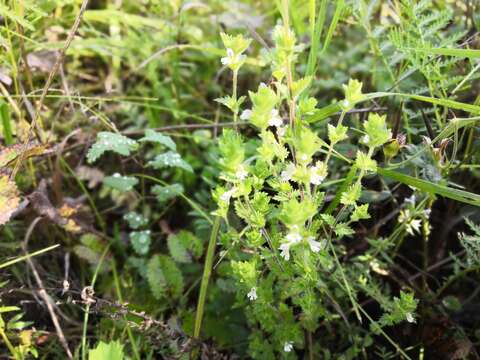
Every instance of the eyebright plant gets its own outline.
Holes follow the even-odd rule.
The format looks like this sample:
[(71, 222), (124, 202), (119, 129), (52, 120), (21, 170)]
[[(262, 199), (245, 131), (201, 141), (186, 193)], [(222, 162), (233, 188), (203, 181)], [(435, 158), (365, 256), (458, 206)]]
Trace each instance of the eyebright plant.
[[(344, 87), (345, 99), (341, 101), (342, 112), (336, 125), (328, 123), (326, 139), (322, 139), (306, 120), (316, 109), (317, 99), (308, 96), (308, 89), (312, 81), (311, 77), (295, 78), (294, 69), (301, 46), (297, 45), (295, 33), (286, 25), (277, 25), (273, 31), (274, 48), (267, 53), (273, 76), (269, 84), (261, 83), (256, 90), (249, 91), (250, 106), (243, 106), (246, 97), (237, 98), (236, 84), (238, 71), (245, 62), (244, 52), (251, 41), (240, 36), (221, 35), (227, 55), (220, 61), (233, 71), (233, 94), (217, 100), (228, 108), (236, 122), (238, 114), (258, 131), (258, 137), (247, 142), (237, 130), (226, 129), (219, 140), (221, 184), (213, 190), (213, 197), (217, 204), (214, 214), (224, 219), (227, 229), (221, 238), (230, 262), (231, 272), (237, 284), (237, 301), (244, 308), (251, 330), (249, 352), (253, 358), (276, 359), (280, 357), (293, 357), (297, 350), (309, 347), (310, 352), (314, 351), (305, 334), (312, 334), (327, 322), (337, 322), (336, 326), (348, 326), (344, 334), (353, 331), (345, 313), (352, 309), (360, 322), (368, 318), (374, 331), (386, 335), (381, 328), (403, 321), (413, 321), (416, 302), (411, 294), (402, 292), (400, 298), (382, 295), (381, 307), (386, 311), (378, 324), (358, 304), (358, 293), (379, 293), (380, 286), (372, 275), (380, 266), (373, 256), (366, 255), (349, 260), (349, 264), (341, 263), (345, 254), (344, 241), (355, 234), (354, 223), (370, 218), (368, 204), (360, 203), (363, 177), (376, 172), (378, 164), (374, 156), (393, 137), (384, 116), (371, 112), (363, 125), (363, 134), (354, 161), (345, 160), (353, 172), (348, 186), (337, 194), (338, 199), (334, 208), (327, 207), (324, 201), (333, 158), (341, 158), (335, 147), (350, 136), (349, 127), (342, 122), (358, 102), (364, 100), (361, 81), (351, 80)], [(340, 331), (338, 336), (331, 334), (325, 338), (343, 345), (350, 343), (350, 351), (355, 353), (372, 342), (367, 333), (359, 332), (351, 339), (343, 338)]]

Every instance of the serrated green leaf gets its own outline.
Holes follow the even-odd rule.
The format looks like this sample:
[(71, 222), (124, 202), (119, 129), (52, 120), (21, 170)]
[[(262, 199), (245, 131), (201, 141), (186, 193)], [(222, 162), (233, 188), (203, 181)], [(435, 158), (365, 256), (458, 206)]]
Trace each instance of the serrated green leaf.
[(340, 202), (344, 205), (348, 206), (351, 205), (355, 205), (361, 194), (361, 187), (359, 183), (355, 183), (355, 184), (349, 187), (341, 196)]
[(368, 213), (368, 209), (369, 205), (368, 204), (364, 204), (356, 207), (355, 208), (351, 216), (351, 221), (358, 221), (364, 219), (369, 219), (370, 217), (370, 215)]
[(162, 154), (157, 155), (154, 160), (149, 162), (149, 165), (153, 166), (156, 169), (160, 169), (168, 167), (175, 167), (183, 169), (190, 172), (194, 172), (193, 171), (192, 167), (185, 161), (181, 158), (180, 154), (172, 151), (167, 152)]
[(89, 360), (124, 360), (123, 345), (118, 341), (112, 341), (107, 343), (100, 341), (95, 349), (89, 350)]
[(156, 299), (160, 299), (163, 297), (168, 295), (174, 298), (178, 298), (182, 294), (184, 285), (183, 276), (173, 260), (169, 257), (164, 255), (154, 255), (149, 261), (147, 268), (147, 279), (152, 293)]
[(353, 229), (348, 226), (347, 224), (343, 223), (339, 223), (335, 226), (334, 230), (335, 234), (339, 237), (349, 236), (355, 233)]
[(156, 195), (157, 200), (160, 202), (164, 202), (169, 200), (183, 193), (184, 189), (182, 185), (180, 184), (172, 184), (164, 186), (160, 185), (155, 185), (152, 189), (152, 193)]
[(357, 155), (355, 163), (358, 169), (365, 171), (370, 171), (375, 172), (377, 168), (377, 164), (375, 160), (371, 159), (368, 155), (360, 151), (357, 151)]
[(136, 212), (130, 212), (127, 214), (125, 214), (123, 218), (128, 222), (130, 228), (135, 229), (145, 226), (148, 224), (148, 220), (142, 215)]
[(382, 145), (389, 141), (392, 135), (391, 131), (387, 128), (386, 121), (386, 116), (382, 116), (375, 113), (370, 113), (367, 121), (363, 125), (367, 134), (367, 138), (365, 142), (369, 147), (377, 147)]
[(101, 132), (97, 134), (96, 141), (89, 150), (87, 154), (87, 162), (92, 163), (95, 161), (107, 151), (111, 151), (124, 156), (129, 156), (131, 152), (138, 148), (138, 143), (134, 140), (120, 134), (109, 132)]
[(186, 248), (176, 235), (170, 235), (167, 239), (167, 243), (170, 255), (176, 262), (183, 263), (190, 263), (192, 259)]
[(134, 186), (138, 184), (138, 179), (134, 177), (128, 176), (123, 176), (116, 172), (113, 176), (109, 176), (104, 178), (103, 181), (106, 186), (113, 188), (119, 191), (124, 192), (130, 191), (132, 190)]
[(152, 142), (161, 144), (173, 151), (176, 151), (176, 145), (174, 141), (168, 136), (150, 129), (146, 129), (145, 132), (145, 136), (138, 141), (143, 142)]
[(328, 137), (330, 141), (330, 144), (333, 145), (347, 138), (347, 135), (348, 127), (338, 124), (335, 128), (332, 124), (328, 124)]
[(141, 231), (134, 231), (130, 233), (129, 238), (130, 236), (130, 241), (135, 252), (140, 255), (144, 255), (148, 253), (150, 247), (151, 241), (151, 231), (149, 230), (145, 230)]

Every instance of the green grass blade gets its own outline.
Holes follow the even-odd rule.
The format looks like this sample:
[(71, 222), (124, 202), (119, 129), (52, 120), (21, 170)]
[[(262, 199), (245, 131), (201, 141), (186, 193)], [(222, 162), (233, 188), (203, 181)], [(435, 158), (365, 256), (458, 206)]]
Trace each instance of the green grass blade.
[(327, 49), (333, 36), (334, 31), (337, 25), (340, 18), (342, 12), (344, 8), (345, 2), (344, 0), (337, 0), (336, 5), (335, 12), (334, 14), (327, 33), (322, 51), (323, 52)]
[(61, 245), (57, 244), (34, 252), (26, 255), (22, 256), (16, 258), (0, 264), (0, 269), (5, 268), (19, 262), (23, 261), (27, 259), (44, 253), (54, 249), (60, 246)]
[[(460, 110), (475, 114), (480, 114), (480, 106), (465, 103), (447, 99), (441, 99), (419, 95), (402, 93), (379, 92), (375, 93), (371, 93), (365, 94), (365, 98), (360, 102), (362, 102), (378, 98), (395, 96), (404, 97), (446, 107), (453, 109)], [(318, 110), (312, 115), (306, 118), (307, 123), (317, 122), (325, 119), (333, 115), (341, 110), (340, 103), (339, 102), (325, 106)]]
[(2, 125), (2, 130), (6, 145), (11, 145), (14, 143), (12, 130), (11, 125), (11, 121), (10, 114), (8, 108), (8, 104), (1, 100), (0, 101), (0, 121)]
[(382, 176), (390, 178), (404, 184), (411, 186), (428, 193), (437, 195), (475, 206), (480, 206), (480, 195), (473, 193), (430, 182), (426, 180), (420, 179), (392, 170), (382, 168), (378, 168), (377, 171)]
[(419, 52), (434, 55), (438, 55), (451, 56), (465, 58), (475, 59), (480, 58), (480, 49), (467, 49), (445, 48), (407, 48), (405, 49), (412, 50)]
[(212, 272), (214, 254), (215, 252), (215, 247), (220, 227), (221, 218), (217, 216), (214, 221), (209, 242), (205, 259), (204, 271), (203, 274), (200, 289), (195, 320), (194, 333), (194, 338), (199, 338), (201, 330), (201, 326), (203, 317), (204, 309), (208, 287), (209, 280)]
[[(306, 76), (312, 76), (315, 72), (317, 60), (319, 44), (325, 21), (327, 4), (327, 0), (321, 0), (320, 6), (317, 18), (315, 22), (313, 31), (311, 34), (311, 45), (307, 65)], [(315, 6), (313, 10), (315, 12)], [(312, 17), (315, 18), (315, 16)]]

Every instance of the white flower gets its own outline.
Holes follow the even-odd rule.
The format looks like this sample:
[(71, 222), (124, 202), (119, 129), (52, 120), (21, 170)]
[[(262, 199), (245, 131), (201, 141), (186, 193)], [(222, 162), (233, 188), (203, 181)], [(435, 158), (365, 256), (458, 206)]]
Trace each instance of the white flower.
[(284, 351), (287, 352), (291, 352), (293, 349), (293, 343), (292, 341), (288, 341), (284, 343)]
[(327, 174), (327, 169), (326, 164), (320, 161), (317, 161), (316, 165), (312, 167), (310, 167), (310, 183), (314, 185), (319, 185), (325, 178)]
[(251, 301), (253, 301), (257, 299), (256, 287), (252, 287), (250, 291), (247, 295), (248, 299)]
[(368, 145), (369, 141), (369, 137), (368, 135), (364, 135), (361, 139), (360, 142), (362, 142), (364, 144)]
[(320, 242), (316, 241), (314, 237), (312, 236), (311, 236), (307, 238), (307, 241), (309, 245), (312, 252), (316, 253), (323, 249), (325, 246), (325, 241)]
[(412, 204), (410, 205), (414, 206), (416, 201), (416, 197), (415, 194), (412, 194), (409, 198), (405, 198), (404, 202), (408, 204)]
[(280, 248), (281, 252), (280, 256), (286, 260), (287, 262), (290, 258), (290, 247), (295, 244), (299, 243), (302, 239), (303, 238), (301, 234), (300, 234), (298, 230), (298, 226), (294, 226), (290, 232), (286, 235), (286, 242), (280, 245), (279, 250)]
[(236, 189), (234, 186), (233, 188), (225, 192), (220, 196), (220, 200), (224, 201), (225, 202), (229, 202), (231, 197), (235, 193)]
[(246, 110), (245, 110), (241, 113), (240, 118), (242, 120), (249, 120), (251, 118), (252, 114), (252, 110), (248, 109)]
[(222, 57), (221, 60), (222, 65), (229, 66), (230, 68), (234, 68), (239, 66), (244, 60), (245, 62), (246, 56), (244, 55), (238, 54), (238, 55), (234, 53), (234, 52), (231, 48), (227, 48), (226, 53), (227, 57)]
[(406, 224), (406, 230), (410, 235), (414, 235), (415, 232), (420, 232), (421, 220), (417, 219), (412, 219), (411, 221)]
[(406, 320), (410, 323), (415, 323), (415, 319), (411, 313), (409, 312), (407, 312), (406, 315)]
[(429, 208), (430, 209), (425, 209), (424, 212), (425, 217), (429, 218), (432, 210)]
[(295, 164), (290, 162), (287, 166), (285, 170), (281, 172), (280, 176), (281, 176), (282, 181), (286, 182), (290, 180), (292, 177), (295, 171)]
[(259, 85), (260, 88), (264, 88), (268, 86), (263, 82), (262, 81)]
[(286, 260), (287, 261), (289, 261), (290, 257), (290, 251), (289, 253), (290, 247), (290, 243), (285, 243), (280, 245), (279, 250), (281, 250), (280, 256)]
[(300, 157), (300, 160), (304, 162), (306, 162), (308, 160), (308, 156), (306, 154), (302, 154)]
[(221, 60), (222, 65), (223, 65), (227, 66), (232, 64), (234, 61), (235, 54), (231, 48), (227, 48), (226, 51), (227, 55), (226, 57), (222, 57)]
[(278, 136), (282, 137), (285, 136), (286, 130), (286, 126), (282, 127), (277, 127), (277, 132)]
[(287, 241), (291, 244), (294, 244), (300, 242), (302, 239), (302, 237), (300, 233), (296, 232), (289, 232), (286, 237)]
[(281, 127), (282, 124), (283, 126), (283, 121), (281, 117), (280, 118), (279, 113), (277, 109), (272, 109), (271, 113), (271, 117), (268, 122), (268, 126)]
[(235, 174), (236, 178), (240, 180), (241, 181), (246, 180), (244, 179), (248, 176), (248, 172), (243, 165), (240, 165), (239, 169), (237, 170)]
[(350, 102), (346, 99), (344, 100), (343, 101), (343, 105), (346, 109), (347, 108), (350, 106)]

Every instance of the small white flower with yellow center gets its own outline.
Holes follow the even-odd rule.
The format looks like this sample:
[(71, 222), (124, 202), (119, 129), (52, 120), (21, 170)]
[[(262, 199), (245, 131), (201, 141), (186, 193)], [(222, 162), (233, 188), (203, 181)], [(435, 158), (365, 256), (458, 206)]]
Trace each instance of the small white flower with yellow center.
[(251, 301), (253, 301), (257, 299), (257, 296), (256, 287), (252, 287), (248, 294), (247, 295), (248, 299)]
[(293, 342), (291, 341), (286, 341), (284, 344), (284, 351), (288, 353), (292, 351), (293, 349)]
[(248, 172), (243, 165), (240, 165), (238, 169), (235, 174), (236, 178), (241, 181), (244, 181), (248, 175)]
[(310, 176), (310, 183), (314, 185), (318, 185), (321, 184), (326, 177), (327, 175), (327, 167), (325, 163), (321, 161), (317, 161), (315, 165), (315, 166), (309, 168)]
[(283, 125), (283, 121), (281, 117), (280, 118), (279, 113), (277, 109), (272, 109), (271, 114), (271, 116), (268, 122), (268, 124), (269, 126), (280, 127)]

